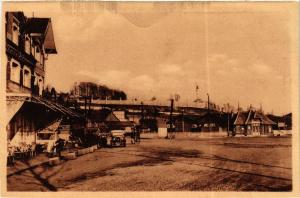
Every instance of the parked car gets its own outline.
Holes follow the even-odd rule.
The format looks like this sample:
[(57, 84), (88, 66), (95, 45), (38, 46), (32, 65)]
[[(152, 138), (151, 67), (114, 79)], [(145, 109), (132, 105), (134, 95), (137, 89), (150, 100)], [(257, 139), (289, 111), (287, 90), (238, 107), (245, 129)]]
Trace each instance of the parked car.
[(54, 145), (55, 147), (55, 142), (59, 139), (57, 131), (51, 132), (53, 131), (41, 131), (36, 134), (36, 143), (37, 145), (41, 145), (43, 150), (45, 150), (49, 153), (51, 153), (53, 149)]
[(112, 130), (110, 134), (110, 144), (112, 147), (115, 146), (121, 146), (126, 147), (126, 142), (125, 133), (127, 133), (123, 130)]
[(98, 133), (98, 137), (97, 142), (98, 140), (97, 146), (98, 148), (105, 147), (106, 147), (108, 142), (107, 140), (110, 135), (110, 133)]

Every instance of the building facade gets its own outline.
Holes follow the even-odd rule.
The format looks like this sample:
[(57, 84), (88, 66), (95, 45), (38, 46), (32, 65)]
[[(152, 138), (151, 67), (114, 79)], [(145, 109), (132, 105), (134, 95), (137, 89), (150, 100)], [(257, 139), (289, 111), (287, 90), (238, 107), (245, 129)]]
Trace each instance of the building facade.
[(250, 135), (255, 134), (264, 135), (268, 135), (273, 133), (273, 126), (277, 124), (271, 120), (261, 112), (250, 109), (250, 110), (243, 112), (239, 112), (237, 113), (233, 123), (233, 129), (235, 134), (239, 134)]
[(55, 54), (57, 53), (55, 45), (52, 26), (50, 18), (27, 18), (23, 12), (7, 12), (5, 16), (6, 55), (7, 69), (7, 93), (27, 93), (41, 96), (44, 88), (45, 76), (45, 64), (49, 54)]
[(26, 17), (23, 12), (5, 12), (5, 49), (6, 54), (5, 58), (6, 64), (6, 93), (7, 115), (6, 125), (8, 142), (17, 146), (20, 144), (30, 144), (36, 141), (36, 133), (59, 119), (63, 112), (58, 108), (53, 107), (50, 103), (43, 101), (41, 97), (44, 89), (45, 75), (45, 68), (48, 55), (57, 53), (55, 45), (52, 26), (50, 18), (42, 18)]

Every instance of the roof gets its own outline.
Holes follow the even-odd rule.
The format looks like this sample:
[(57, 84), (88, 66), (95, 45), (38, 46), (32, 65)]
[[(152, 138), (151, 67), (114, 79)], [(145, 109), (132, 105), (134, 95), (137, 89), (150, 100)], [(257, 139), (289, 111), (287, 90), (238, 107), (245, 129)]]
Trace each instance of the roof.
[(262, 123), (262, 124), (271, 125), (275, 125), (276, 123), (274, 122), (266, 116), (263, 114), (259, 112), (255, 112), (253, 117), (256, 118), (260, 119)]
[(48, 25), (50, 21), (50, 18), (28, 18), (26, 31), (29, 33), (36, 33), (45, 34), (47, 30)]
[(277, 123), (274, 122), (262, 113), (256, 111), (248, 110), (250, 111), (242, 112), (238, 112), (238, 113), (235, 119), (234, 124), (235, 125), (245, 125), (250, 123), (252, 121), (250, 120), (256, 119), (260, 120), (261, 124), (268, 125), (272, 125)]
[(27, 22), (26, 31), (26, 32), (31, 34), (35, 36), (43, 38), (45, 50), (47, 54), (57, 54), (57, 52), (55, 44), (53, 30), (51, 20), (50, 18), (28, 18)]
[(248, 113), (250, 112), (238, 112), (238, 113), (234, 122), (234, 125), (243, 125), (245, 124), (248, 117)]
[(99, 122), (104, 122), (107, 117), (111, 112), (110, 110), (106, 109), (102, 109), (100, 110), (90, 110), (89, 114), (88, 115), (91, 120)]
[(105, 122), (106, 125), (110, 128), (117, 128), (130, 127), (134, 126), (134, 123), (131, 121), (121, 121), (123, 122), (117, 121), (112, 121), (108, 122)]

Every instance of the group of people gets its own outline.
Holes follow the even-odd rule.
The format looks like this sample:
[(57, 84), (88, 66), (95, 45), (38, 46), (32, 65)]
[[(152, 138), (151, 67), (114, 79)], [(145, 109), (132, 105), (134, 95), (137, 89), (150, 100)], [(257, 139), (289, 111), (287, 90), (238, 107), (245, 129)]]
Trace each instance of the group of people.
[(137, 128), (133, 128), (131, 134), (131, 143), (134, 144), (137, 142), (140, 142), (140, 130)]

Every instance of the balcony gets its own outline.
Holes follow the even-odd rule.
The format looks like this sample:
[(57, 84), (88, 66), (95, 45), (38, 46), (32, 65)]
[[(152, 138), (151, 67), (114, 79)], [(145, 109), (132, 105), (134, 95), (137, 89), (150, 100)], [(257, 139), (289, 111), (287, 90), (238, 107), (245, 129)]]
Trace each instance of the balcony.
[(6, 40), (6, 53), (10, 55), (17, 60), (24, 63), (29, 66), (33, 66), (37, 63), (36, 62), (35, 58), (31, 55), (27, 54), (24, 50), (25, 49), (21, 49), (21, 47), (14, 44), (11, 40), (7, 39)]
[(6, 91), (8, 93), (17, 93), (22, 94), (20, 93), (30, 94), (32, 93), (31, 88), (29, 88), (22, 86), (21, 85), (10, 80), (7, 80)]
[(44, 67), (41, 63), (40, 65), (40, 62), (36, 62), (36, 63), (34, 70), (35, 74), (36, 73), (40, 76), (44, 77), (45, 75)]

